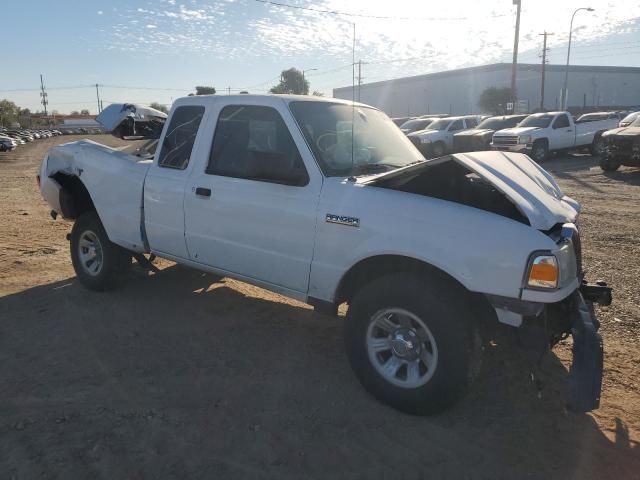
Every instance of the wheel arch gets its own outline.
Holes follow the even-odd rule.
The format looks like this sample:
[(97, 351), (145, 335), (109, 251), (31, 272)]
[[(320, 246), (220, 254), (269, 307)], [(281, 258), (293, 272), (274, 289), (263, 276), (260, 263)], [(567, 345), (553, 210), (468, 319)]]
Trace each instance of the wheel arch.
[(350, 267), (340, 280), (334, 296), (334, 303), (339, 304), (350, 301), (359, 289), (374, 279), (384, 275), (396, 273), (414, 273), (420, 275), (425, 275), (442, 282), (473, 297), (481, 297), (486, 300), (486, 296), (482, 294), (471, 292), (462, 282), (446, 271), (426, 261), (407, 256), (396, 254), (381, 254), (370, 256), (360, 260)]
[(455, 290), (468, 301), (468, 307), (472, 312), (478, 323), (481, 335), (485, 337), (498, 322), (497, 316), (494, 308), (485, 294), (471, 291), (462, 283), (452, 275), (440, 268), (426, 261), (407, 256), (395, 254), (381, 254), (364, 258), (353, 265), (342, 277), (338, 285), (334, 299), (335, 308), (344, 302), (350, 303), (358, 290), (374, 280), (382, 276), (397, 273), (411, 273), (427, 276), (433, 280), (447, 284), (448, 288)]
[(90, 193), (80, 178), (76, 175), (68, 174), (61, 172), (57, 172), (51, 177), (61, 186), (59, 198), (62, 216), (66, 219), (75, 220), (84, 213), (92, 211), (99, 215), (96, 208)]

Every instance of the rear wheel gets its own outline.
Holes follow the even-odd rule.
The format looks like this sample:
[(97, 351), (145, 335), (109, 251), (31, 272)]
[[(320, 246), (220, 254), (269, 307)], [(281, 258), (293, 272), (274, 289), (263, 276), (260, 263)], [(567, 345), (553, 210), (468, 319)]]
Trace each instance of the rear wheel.
[(480, 340), (463, 294), (459, 289), (412, 274), (393, 274), (375, 280), (361, 289), (350, 304), (345, 325), (345, 343), (351, 366), (364, 387), (382, 402), (407, 413), (422, 415), (437, 413), (455, 402), (465, 390), (478, 370), (480, 359)]
[(546, 160), (549, 154), (547, 142), (543, 140), (536, 140), (532, 147), (531, 154), (531, 158), (538, 163)]
[(95, 212), (87, 212), (80, 216), (74, 224), (71, 234), (70, 242), (71, 258), (77, 277), (84, 286), (92, 290), (101, 291), (112, 289), (116, 284), (119, 276), (127, 271), (131, 264), (131, 253), (110, 241), (98, 216)]

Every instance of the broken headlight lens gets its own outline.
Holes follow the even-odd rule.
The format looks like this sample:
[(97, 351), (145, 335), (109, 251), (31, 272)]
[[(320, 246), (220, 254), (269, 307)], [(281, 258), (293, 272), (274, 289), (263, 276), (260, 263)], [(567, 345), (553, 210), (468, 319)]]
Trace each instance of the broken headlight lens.
[(528, 275), (527, 286), (537, 288), (547, 288), (552, 289), (558, 287), (559, 272), (557, 260), (554, 255), (541, 255), (534, 258), (530, 265)]

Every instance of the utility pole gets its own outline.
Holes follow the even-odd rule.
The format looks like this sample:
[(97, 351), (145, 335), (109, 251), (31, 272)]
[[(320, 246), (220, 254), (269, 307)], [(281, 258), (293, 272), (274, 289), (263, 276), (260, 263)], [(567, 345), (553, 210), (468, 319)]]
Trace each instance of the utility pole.
[(228, 91), (228, 95), (231, 95), (231, 89), (230, 85), (227, 89)]
[(96, 90), (97, 100), (98, 114), (101, 113), (101, 102), (99, 92), (99, 86), (97, 83), (95, 84)]
[(48, 102), (48, 98), (47, 100), (48, 95), (46, 92), (44, 85), (43, 79), (43, 75), (41, 74), (40, 73), (41, 83), (41, 91), (40, 95), (42, 99), (41, 100), (41, 104), (43, 105), (44, 109), (45, 117), (48, 117), (47, 108)]
[(521, 9), (521, 0), (513, 0), (513, 4), (518, 6), (517, 7), (515, 30), (515, 34), (513, 54), (512, 68), (511, 83), (511, 95), (515, 111), (515, 105), (517, 98), (516, 85), (517, 63), (518, 52), (519, 36), (520, 19)]
[(548, 50), (547, 45), (547, 38), (549, 35), (553, 35), (553, 33), (549, 33), (545, 31), (541, 34), (544, 38), (543, 43), (542, 57), (541, 76), (541, 93), (540, 106), (540, 110), (544, 110), (545, 83), (545, 78), (547, 58), (546, 58)]

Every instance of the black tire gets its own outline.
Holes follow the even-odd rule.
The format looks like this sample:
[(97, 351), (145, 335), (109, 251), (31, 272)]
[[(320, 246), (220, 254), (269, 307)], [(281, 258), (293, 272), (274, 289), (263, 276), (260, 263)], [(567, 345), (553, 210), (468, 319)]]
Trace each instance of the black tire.
[(590, 153), (592, 156), (601, 158), (605, 156), (605, 143), (601, 136), (596, 136), (593, 141), (592, 144), (589, 148)]
[[(88, 289), (96, 291), (104, 291), (112, 289), (116, 286), (118, 279), (131, 267), (131, 253), (110, 241), (96, 212), (88, 212), (83, 214), (76, 220), (72, 229), (70, 240), (70, 249), (73, 266), (80, 283)], [(88, 259), (92, 253), (97, 253), (94, 258), (100, 261)]]
[(618, 170), (621, 165), (621, 164), (614, 159), (610, 157), (605, 155), (605, 156), (601, 157), (599, 163), (601, 169), (606, 172), (612, 172)]
[[(415, 274), (401, 273), (388, 275), (372, 281), (358, 291), (349, 306), (345, 327), (345, 345), (351, 366), (364, 388), (380, 401), (401, 411), (415, 415), (426, 415), (438, 413), (453, 404), (464, 392), (471, 383), (479, 370), (481, 359), (481, 345), (479, 331), (473, 320), (465, 292), (452, 282), (434, 281), (428, 277)], [(370, 325), (388, 309), (400, 309), (416, 316), (425, 323), (435, 343), (435, 367), (426, 383), (410, 388), (396, 385), (386, 378), (377, 370), (384, 361), (383, 353), (369, 353)], [(407, 381), (409, 365), (397, 369), (396, 375), (401, 375), (404, 367)], [(390, 358), (396, 354), (393, 349), (388, 352)], [(389, 339), (397, 338), (394, 333), (389, 333)], [(419, 348), (425, 348), (425, 344), (421, 343)], [(424, 372), (431, 369), (421, 367)], [(377, 368), (373, 361), (379, 362)]]
[(545, 140), (536, 140), (533, 144), (530, 156), (535, 162), (539, 163), (544, 161), (548, 158), (549, 154), (548, 145)]
[(431, 155), (433, 158), (437, 158), (442, 156), (445, 155), (446, 151), (446, 147), (445, 147), (444, 143), (443, 143), (439, 141), (434, 143), (432, 148), (431, 149)]

